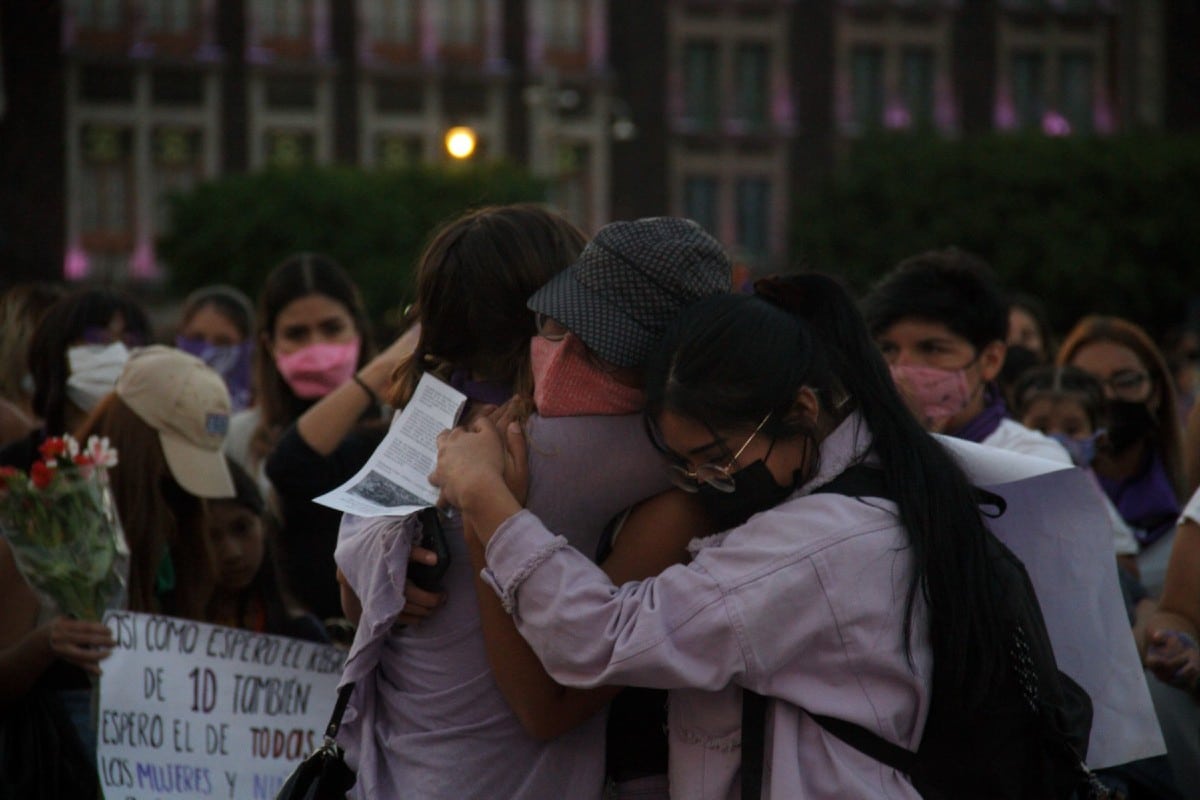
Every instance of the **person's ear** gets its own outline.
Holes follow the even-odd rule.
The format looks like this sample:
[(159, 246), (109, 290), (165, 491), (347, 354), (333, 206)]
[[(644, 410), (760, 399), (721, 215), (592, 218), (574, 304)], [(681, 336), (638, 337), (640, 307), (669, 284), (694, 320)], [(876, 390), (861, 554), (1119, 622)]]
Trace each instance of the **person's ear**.
[(985, 383), (995, 380), (1003, 367), (1008, 346), (1002, 340), (995, 340), (984, 347), (980, 352), (978, 360), (981, 376)]
[(795, 403), (793, 407), (793, 413), (798, 415), (811, 426), (815, 426), (819, 417), (821, 409), (820, 401), (815, 391), (811, 387), (803, 386), (797, 391)]

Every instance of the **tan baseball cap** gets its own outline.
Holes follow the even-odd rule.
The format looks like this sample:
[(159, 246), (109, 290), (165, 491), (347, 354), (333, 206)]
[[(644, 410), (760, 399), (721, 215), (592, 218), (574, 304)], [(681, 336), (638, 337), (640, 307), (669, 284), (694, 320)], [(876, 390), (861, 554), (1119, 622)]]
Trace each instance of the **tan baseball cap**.
[(133, 351), (116, 385), (116, 393), (140, 418), (158, 432), (167, 464), (175, 480), (192, 495), (205, 498), (229, 498), (235, 496), (234, 484), (221, 450), (229, 425), (231, 405), (229, 393), (222, 378), (200, 359), (176, 349), (157, 345)]

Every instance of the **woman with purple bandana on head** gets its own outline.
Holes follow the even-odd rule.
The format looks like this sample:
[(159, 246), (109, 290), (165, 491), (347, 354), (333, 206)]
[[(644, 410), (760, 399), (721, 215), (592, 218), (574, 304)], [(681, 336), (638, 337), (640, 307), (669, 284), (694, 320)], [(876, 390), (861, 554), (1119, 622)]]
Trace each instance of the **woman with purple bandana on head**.
[(232, 407), (235, 413), (252, 405), (252, 373), (254, 349), (254, 313), (250, 301), (241, 291), (231, 286), (216, 285), (195, 290), (184, 302), (176, 342), (177, 348), (201, 359), (223, 377), (231, 395)]
[[(225, 449), (229, 456), (252, 475), (282, 521), (280, 540), (281, 567), (301, 603), (322, 619), (341, 616), (331, 554), (338, 521), (338, 513), (312, 503), (310, 499), (338, 485), (359, 467), (378, 443), (383, 430), (352, 437), (328, 454), (304, 460), (305, 453), (278, 453), (284, 433), (314, 403), (350, 380), (372, 355), (368, 320), (358, 289), (344, 269), (326, 256), (307, 253), (290, 257), (274, 269), (266, 279), (259, 301), (254, 406), (233, 416)], [(364, 422), (380, 419), (378, 410), (356, 416)], [(281, 467), (270, 469), (276, 460)]]

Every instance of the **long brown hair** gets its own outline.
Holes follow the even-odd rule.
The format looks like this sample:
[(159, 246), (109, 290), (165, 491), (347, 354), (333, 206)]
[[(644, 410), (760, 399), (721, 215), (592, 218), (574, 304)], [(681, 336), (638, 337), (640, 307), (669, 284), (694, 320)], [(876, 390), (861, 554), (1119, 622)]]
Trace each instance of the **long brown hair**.
[(1159, 403), (1155, 413), (1157, 424), (1154, 436), (1155, 451), (1162, 459), (1177, 497), (1182, 501), (1187, 498), (1182, 461), (1183, 435), (1177, 407), (1177, 396), (1173, 379), (1162, 354), (1142, 328), (1132, 322), (1118, 317), (1091, 315), (1079, 321), (1062, 344), (1057, 354), (1057, 364), (1069, 365), (1077, 353), (1087, 345), (1098, 342), (1109, 342), (1123, 346), (1132, 351), (1144, 365), (1159, 396)]
[[(216, 580), (215, 560), (207, 532), (204, 502), (186, 491), (172, 477), (164, 456), (158, 433), (144, 421), (114, 392), (101, 401), (77, 433), (80, 442), (92, 435), (107, 437), (118, 453), (119, 463), (108, 472), (115, 503), (130, 552), (129, 608), (135, 611), (165, 613), (201, 621)], [(170, 555), (175, 575), (175, 589), (161, 597), (156, 590), (156, 581), (161, 563), (165, 555)]]
[(390, 401), (397, 408), (407, 403), (423, 373), (429, 371), (446, 380), (454, 369), (470, 370), (485, 379), (511, 385), (518, 396), (532, 395), (529, 342), (536, 333), (534, 314), (526, 306), (529, 297), (578, 256), (585, 242), (584, 234), (562, 216), (532, 203), (479, 208), (456, 218), (435, 231), (420, 258), (416, 271), (416, 312), (422, 327), (414, 354), (400, 365), (395, 374)]
[(267, 277), (260, 295), (257, 313), (258, 333), (255, 366), (255, 398), (261, 417), (251, 441), (252, 460), (261, 460), (269, 454), (282, 431), (305, 411), (312, 402), (297, 397), (284, 380), (263, 341), (274, 339), (276, 322), (280, 313), (293, 301), (315, 294), (323, 295), (341, 304), (351, 317), (361, 342), (357, 367), (361, 368), (374, 355), (370, 327), (360, 292), (346, 271), (329, 257), (312, 253), (300, 253), (290, 257), (275, 267)]

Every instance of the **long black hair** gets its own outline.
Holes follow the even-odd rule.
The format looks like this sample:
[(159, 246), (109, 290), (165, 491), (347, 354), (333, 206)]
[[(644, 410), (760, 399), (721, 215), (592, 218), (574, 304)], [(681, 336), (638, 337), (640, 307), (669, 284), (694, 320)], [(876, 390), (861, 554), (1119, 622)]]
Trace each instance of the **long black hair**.
[(807, 437), (815, 445), (815, 434), (791, 413), (801, 387), (814, 389), (824, 410), (836, 419), (856, 410), (872, 434), (872, 453), (879, 459), (909, 542), (914, 566), (907, 593), (905, 613), (905, 650), (911, 661), (911, 631), (918, 592), (927, 606), (935, 668), (959, 696), (981, 700), (999, 676), (996, 665), (1002, 664), (1001, 624), (995, 610), (985, 526), (966, 476), (946, 451), (918, 423), (898, 394), (886, 365), (852, 300), (834, 280), (818, 274), (808, 273), (758, 282), (755, 295), (720, 295), (700, 300), (673, 323), (647, 367), (647, 413), (657, 415), (667, 410), (719, 430), (738, 427), (752, 428), (770, 412), (763, 434), (780, 438)]

